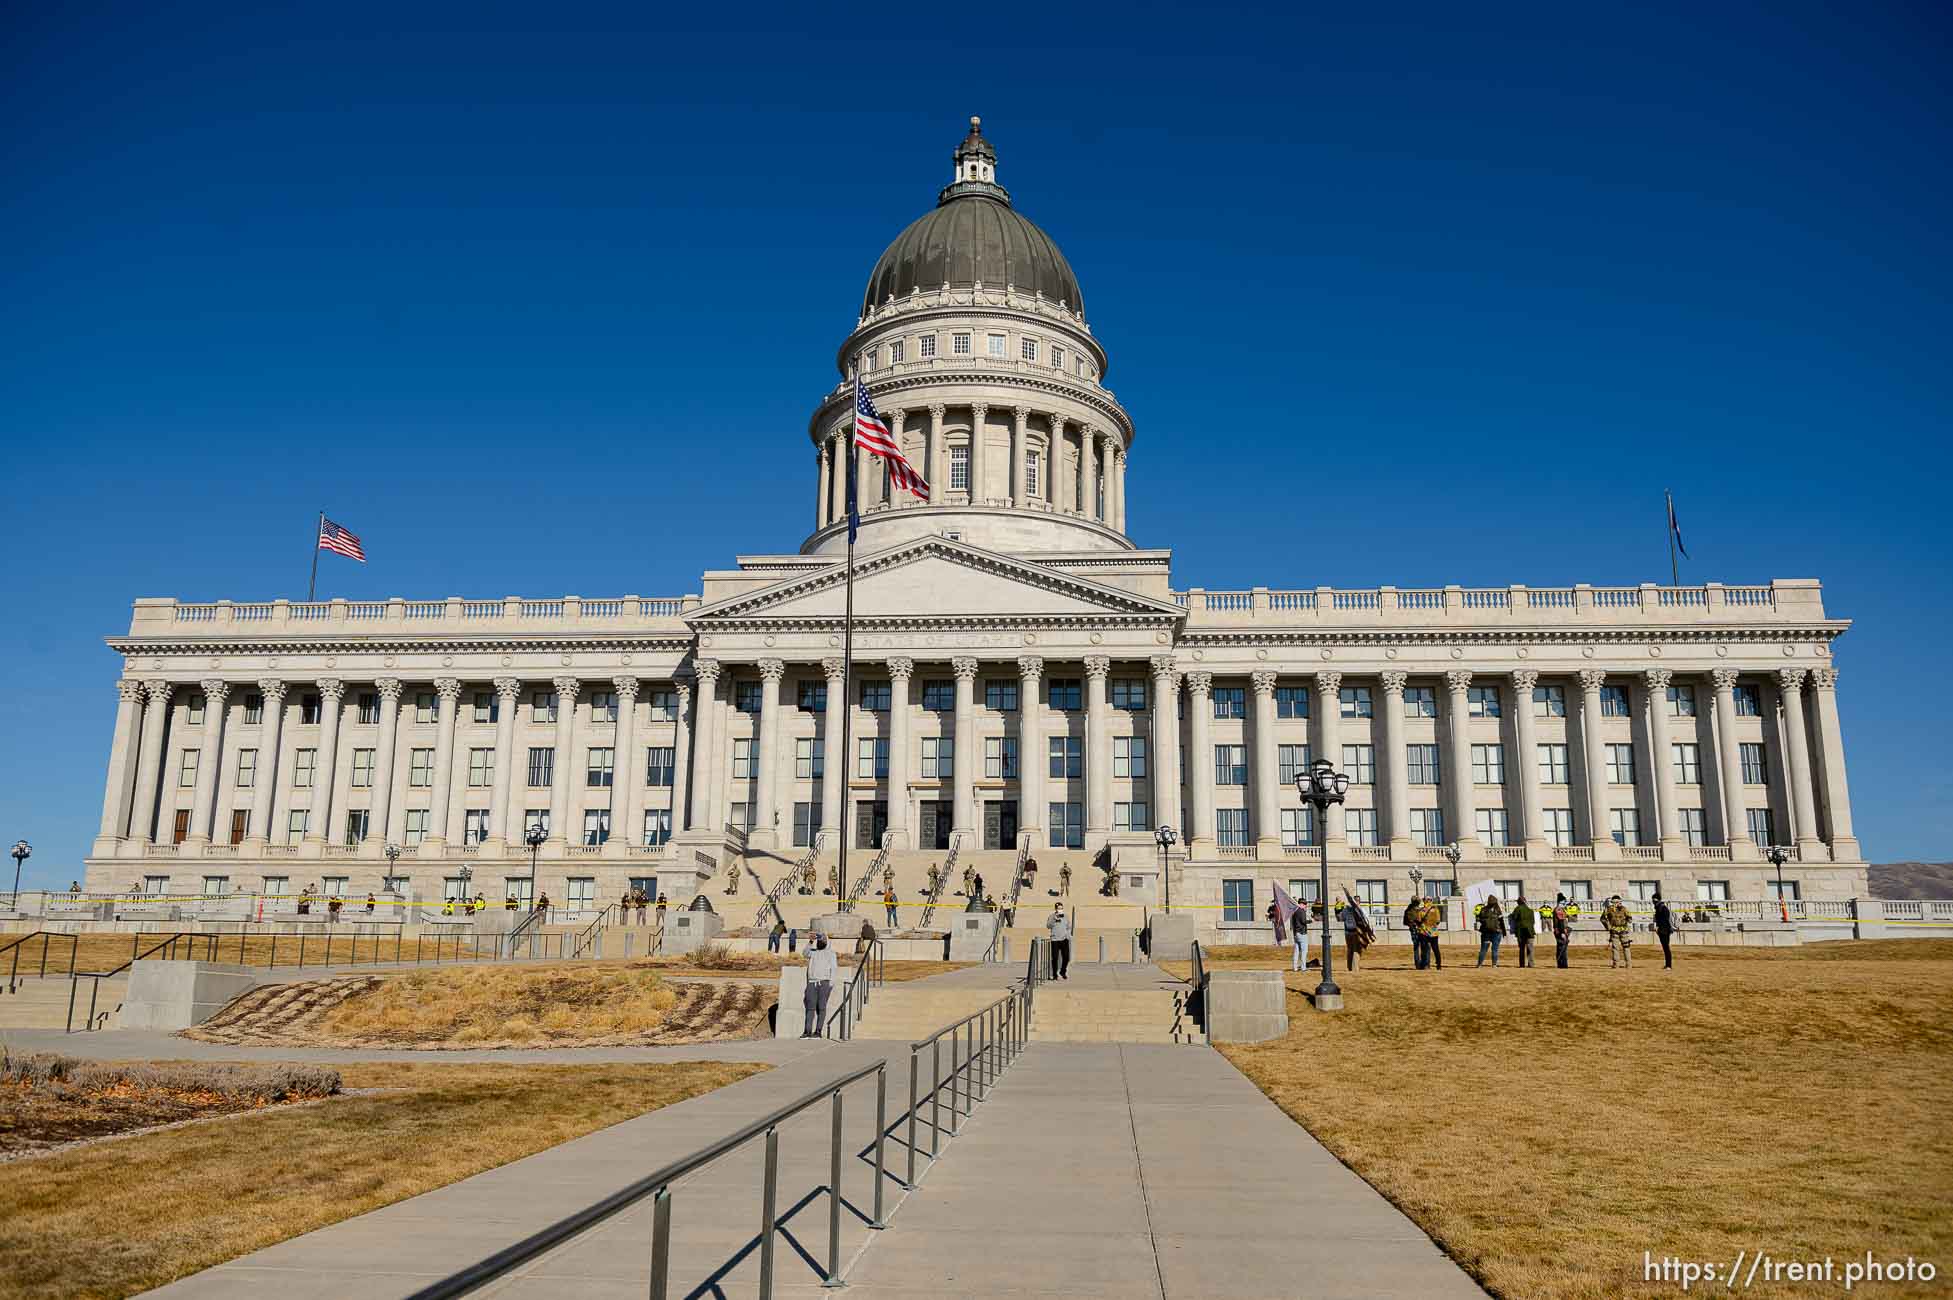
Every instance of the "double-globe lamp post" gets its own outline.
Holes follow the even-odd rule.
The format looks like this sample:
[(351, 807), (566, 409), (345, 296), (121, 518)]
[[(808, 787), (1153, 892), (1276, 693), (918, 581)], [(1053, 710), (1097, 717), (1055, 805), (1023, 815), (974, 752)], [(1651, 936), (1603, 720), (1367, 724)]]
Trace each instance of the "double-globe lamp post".
[(1156, 842), (1160, 851), (1162, 884), (1164, 889), (1165, 911), (1171, 913), (1170, 858), (1171, 847), (1177, 842), (1177, 834), (1171, 825), (1161, 825), (1156, 832)]
[(1349, 783), (1349, 775), (1335, 771), (1328, 759), (1318, 759), (1295, 779), (1297, 791), (1302, 800), (1314, 807), (1318, 842), (1321, 847), (1319, 900), (1323, 908), (1321, 947), (1322, 977), (1315, 992), (1314, 1005), (1319, 1012), (1342, 1010), (1342, 993), (1333, 978), (1329, 897), (1329, 868), (1327, 822), (1330, 808), (1343, 803)]
[(530, 825), (525, 835), (525, 840), (531, 851), (530, 899), (529, 904), (532, 911), (539, 896), (537, 892), (537, 857), (539, 849), (548, 837), (548, 832), (541, 821), (538, 820)]
[(10, 852), (16, 863), (16, 875), (13, 889), (12, 904), (17, 910), (21, 871), (24, 863), (31, 855), (31, 846), (23, 839), (17, 841)]
[(1767, 850), (1767, 858), (1776, 867), (1777, 877), (1777, 888), (1782, 922), (1788, 924), (1790, 920), (1788, 910), (1783, 877), (1783, 868), (1789, 857), (1789, 850), (1782, 846), (1772, 845)]

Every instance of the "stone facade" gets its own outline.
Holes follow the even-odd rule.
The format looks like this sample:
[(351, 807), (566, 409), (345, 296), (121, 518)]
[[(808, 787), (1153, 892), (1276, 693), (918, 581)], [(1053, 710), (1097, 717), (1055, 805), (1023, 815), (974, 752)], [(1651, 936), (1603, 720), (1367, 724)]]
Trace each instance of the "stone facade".
[[(1785, 873), (1810, 900), (1865, 893), (1865, 864), (1852, 830), (1832, 644), (1849, 624), (1826, 616), (1816, 581), (1697, 586), (1178, 590), (1167, 552), (1131, 541), (1124, 482), (1134, 425), (1103, 381), (1107, 360), (1076, 303), (954, 277), (870, 304), (840, 350), (841, 381), (814, 410), (815, 527), (796, 553), (743, 556), (684, 597), (137, 603), (129, 633), (109, 641), (125, 657), (100, 832), (88, 865), (90, 889), (199, 890), (208, 876), (235, 890), (336, 879), (359, 893), (394, 875), (429, 897), (469, 870), (480, 893), (528, 886), (527, 826), (546, 820), (535, 875), (556, 902), (602, 904), (638, 878), (693, 881), (745, 853), (764, 876), (809, 847), (933, 848), (961, 832), (970, 848), (1068, 844), (1157, 886), (1156, 826), (1178, 829), (1173, 901), (1254, 929), (1271, 882), (1314, 878), (1326, 842), (1333, 888), (1350, 885), (1379, 907), (1402, 906), (1412, 875), (1453, 879), (1442, 845), (1461, 849), (1457, 878), (1519, 880), (1534, 898), (1580, 880), (1598, 897), (1652, 880), (1673, 897), (1764, 895), (1763, 838), (1792, 850)], [(877, 464), (863, 464), (849, 696), (843, 698), (847, 440), (852, 365), (936, 493), (927, 503), (890, 490)], [(1293, 768), (1319, 755), (1353, 776), (1345, 817), (1316, 828), (1301, 814)], [(1009, 204), (973, 127), (941, 203)], [(988, 263), (1015, 274), (1008, 237)]]

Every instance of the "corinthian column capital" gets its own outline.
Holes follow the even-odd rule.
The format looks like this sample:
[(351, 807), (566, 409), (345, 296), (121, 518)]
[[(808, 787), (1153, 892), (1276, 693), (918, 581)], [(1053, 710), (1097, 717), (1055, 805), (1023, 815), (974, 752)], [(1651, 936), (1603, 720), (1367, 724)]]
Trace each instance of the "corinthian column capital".
[(892, 681), (909, 681), (913, 675), (915, 664), (912, 658), (898, 656), (889, 658), (885, 663), (886, 669)]
[(1536, 669), (1518, 669), (1511, 672), (1510, 677), (1521, 705), (1529, 698), (1536, 685), (1539, 675)]
[(951, 661), (952, 670), (959, 681), (973, 681), (979, 671), (980, 663), (976, 658), (956, 658)]
[(1383, 691), (1387, 697), (1401, 697), (1408, 681), (1408, 673), (1401, 671), (1387, 671), (1380, 674)]
[(1111, 661), (1109, 657), (1103, 656), (1089, 656), (1082, 660), (1087, 677), (1093, 680), (1104, 680), (1110, 672)]
[(214, 710), (222, 708), (231, 689), (230, 684), (225, 680), (212, 678), (203, 680), (199, 685), (206, 698), (207, 706)]
[(1781, 690), (1788, 695), (1801, 693), (1808, 671), (1800, 668), (1784, 668), (1777, 671)]
[(402, 695), (404, 684), (402, 680), (397, 678), (380, 678), (375, 680), (375, 687), (384, 703), (390, 706), (397, 704)]

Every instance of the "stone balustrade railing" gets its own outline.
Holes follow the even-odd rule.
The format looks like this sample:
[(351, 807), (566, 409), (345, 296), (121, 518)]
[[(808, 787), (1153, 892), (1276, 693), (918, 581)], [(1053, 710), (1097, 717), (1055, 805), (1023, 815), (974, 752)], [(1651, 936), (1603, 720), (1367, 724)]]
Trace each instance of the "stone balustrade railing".
[(1218, 591), (1196, 588), (1173, 594), (1173, 600), (1187, 610), (1189, 629), (1257, 623), (1273, 626), (1318, 624), (1337, 627), (1439, 623), (1489, 627), (1576, 622), (1618, 624), (1690, 622), (1796, 623), (1824, 619), (1821, 586), (1814, 580), (1778, 580), (1762, 585), (1705, 584), (1700, 586), (1593, 586), (1468, 588), (1464, 587), (1340, 589), (1327, 587), (1287, 590), (1259, 587), (1243, 591)]
[(634, 596), (595, 599), (573, 596), (545, 599), (508, 598), (475, 600), (453, 597), (429, 602), (396, 598), (373, 601), (350, 600), (186, 603), (170, 599), (137, 600), (129, 635), (225, 634), (246, 635), (323, 633), (329, 631), (464, 634), (569, 630), (683, 630), (682, 615), (701, 605), (701, 597), (649, 598)]

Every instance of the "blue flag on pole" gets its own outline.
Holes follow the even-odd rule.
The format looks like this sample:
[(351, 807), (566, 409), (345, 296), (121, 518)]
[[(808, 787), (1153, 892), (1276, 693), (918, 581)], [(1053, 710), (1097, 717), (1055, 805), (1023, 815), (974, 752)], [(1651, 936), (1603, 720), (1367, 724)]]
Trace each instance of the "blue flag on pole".
[(1669, 526), (1676, 548), (1684, 558), (1688, 558), (1687, 552), (1680, 533), (1679, 524), (1671, 493), (1667, 493), (1668, 520)]

